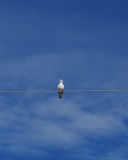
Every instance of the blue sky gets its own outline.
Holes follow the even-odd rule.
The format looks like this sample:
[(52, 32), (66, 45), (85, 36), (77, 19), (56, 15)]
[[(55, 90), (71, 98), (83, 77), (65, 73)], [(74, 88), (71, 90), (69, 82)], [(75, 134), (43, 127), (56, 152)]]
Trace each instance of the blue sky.
[[(63, 79), (66, 90), (87, 90), (128, 89), (128, 22), (128, 0), (72, 0), (46, 0), (18, 0), (0, 0), (0, 86), (1, 90), (57, 90), (59, 79)], [(80, 93), (69, 93), (65, 92), (62, 99), (58, 99), (58, 93), (0, 93), (0, 158), (3, 160), (13, 159), (14, 160), (22, 160), (26, 159), (37, 160), (63, 160), (67, 159), (82, 160), (128, 160), (128, 154), (128, 92)]]

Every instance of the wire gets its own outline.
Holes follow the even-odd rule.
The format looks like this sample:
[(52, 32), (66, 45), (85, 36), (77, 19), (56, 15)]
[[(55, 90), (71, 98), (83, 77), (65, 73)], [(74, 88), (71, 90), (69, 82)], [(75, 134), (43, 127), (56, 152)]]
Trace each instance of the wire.
[(58, 92), (56, 91), (0, 91), (1, 92)]
[(128, 91), (128, 90), (68, 90), (66, 91), (64, 92), (117, 92)]
[[(128, 91), (128, 90), (64, 90), (64, 92), (119, 92)], [(54, 91), (0, 91), (1, 92), (58, 92), (58, 90)]]

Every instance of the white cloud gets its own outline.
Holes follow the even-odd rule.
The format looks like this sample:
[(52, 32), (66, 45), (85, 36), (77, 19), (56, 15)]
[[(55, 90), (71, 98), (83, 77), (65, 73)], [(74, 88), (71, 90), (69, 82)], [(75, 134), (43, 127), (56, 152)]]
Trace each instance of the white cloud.
[[(0, 97), (0, 103), (1, 107), (0, 112), (0, 138), (1, 143), (0, 148), (12, 152), (22, 153), (27, 150), (35, 154), (41, 154), (39, 150), (43, 151), (43, 154), (47, 154), (47, 148), (51, 148), (57, 150), (60, 148), (65, 151), (69, 152), (78, 148), (81, 156), (85, 156), (84, 152), (82, 153), (83, 148), (89, 147), (86, 154), (91, 159), (90, 153), (94, 152), (90, 149), (95, 141), (97, 142), (101, 138), (107, 139), (108, 138), (113, 138), (116, 136), (127, 135), (127, 125), (126, 123), (128, 110), (127, 107), (127, 98), (126, 93), (103, 93), (68, 93), (64, 92), (64, 98), (60, 100), (58, 97), (58, 93), (19, 93), (14, 94), (10, 93), (2, 94)], [(114, 83), (114, 77), (110, 83), (109, 79), (103, 82), (101, 81), (106, 78), (104, 73), (103, 78), (99, 79), (98, 75), (102, 73), (101, 66), (104, 64), (99, 65), (98, 70), (93, 76), (93, 67), (98, 64), (91, 66), (89, 57), (80, 52), (78, 60), (76, 52), (68, 55), (40, 55), (28, 57), (17, 61), (7, 61), (0, 64), (2, 69), (1, 72), (1, 90), (56, 90), (60, 78), (64, 79), (65, 89), (78, 89), (97, 86), (102, 83), (102, 87), (111, 84), (111, 88)], [(113, 86), (116, 87), (119, 81)], [(96, 79), (93, 77), (97, 74)], [(115, 76), (118, 75), (116, 71)]]
[(95, 111), (90, 113), (81, 109), (82, 105), (76, 104), (72, 101), (62, 99), (62, 100), (57, 98), (53, 98), (43, 102), (40, 98), (38, 101), (24, 104), (24, 100), (20, 100), (16, 105), (8, 105), (5, 109), (1, 110), (0, 123), (1, 121), (0, 130), (1, 130), (0, 137), (1, 144), (0, 148), (3, 148), (12, 152), (15, 151), (20, 152), (27, 149), (38, 153), (38, 147), (45, 153), (46, 147), (54, 147), (54, 149), (61, 148), (66, 151), (69, 151), (79, 146), (79, 150), (85, 142), (89, 143), (89, 137), (95, 139), (102, 137), (112, 137), (120, 135), (122, 132), (126, 132), (127, 129), (123, 122), (120, 118), (116, 117), (111, 113), (111, 115), (103, 111), (99, 112)]
[(104, 157), (100, 159), (105, 160), (114, 160), (112, 159), (121, 160), (127, 160), (127, 154), (128, 156), (127, 152), (127, 148), (128, 150), (127, 146), (125, 146), (121, 147), (123, 146), (119, 147), (120, 148), (113, 150), (115, 151), (112, 151), (105, 155), (107, 156)]

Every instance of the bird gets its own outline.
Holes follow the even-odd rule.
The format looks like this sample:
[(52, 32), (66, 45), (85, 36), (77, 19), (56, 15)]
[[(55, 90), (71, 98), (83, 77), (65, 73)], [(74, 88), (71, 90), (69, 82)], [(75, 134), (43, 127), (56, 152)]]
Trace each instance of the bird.
[(63, 93), (64, 89), (63, 80), (61, 78), (59, 85), (58, 83), (58, 88), (59, 98), (62, 98)]

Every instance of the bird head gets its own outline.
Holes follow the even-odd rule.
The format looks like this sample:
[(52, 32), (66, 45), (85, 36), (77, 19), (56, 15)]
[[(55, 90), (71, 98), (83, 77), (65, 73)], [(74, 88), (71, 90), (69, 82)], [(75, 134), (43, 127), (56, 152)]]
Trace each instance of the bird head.
[(63, 83), (63, 80), (61, 78), (60, 82)]

